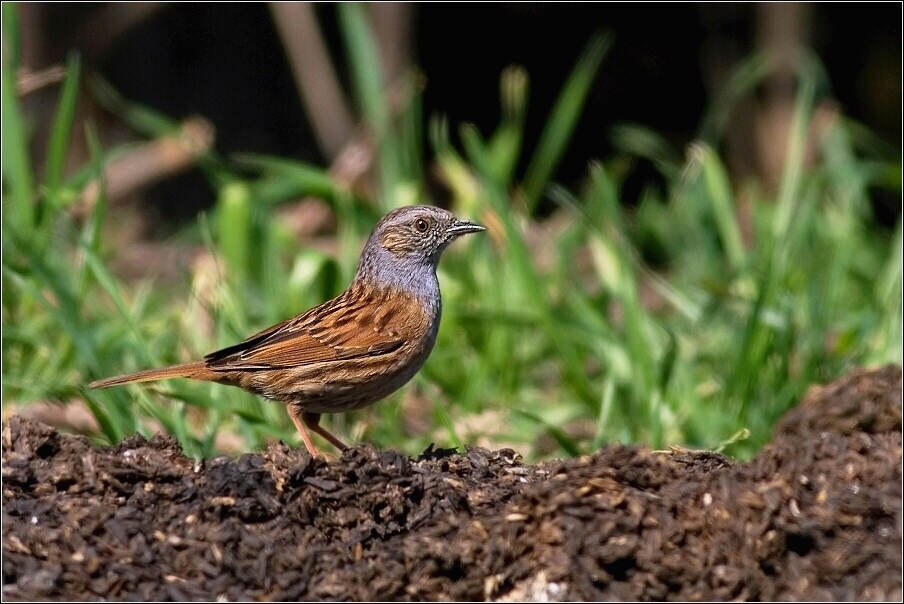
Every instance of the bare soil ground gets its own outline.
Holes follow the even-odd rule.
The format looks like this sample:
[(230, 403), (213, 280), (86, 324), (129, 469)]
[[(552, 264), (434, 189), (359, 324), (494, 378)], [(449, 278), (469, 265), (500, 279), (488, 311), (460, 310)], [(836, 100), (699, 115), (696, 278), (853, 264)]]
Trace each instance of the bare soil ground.
[(135, 436), (111, 448), (92, 448), (83, 437), (63, 435), (45, 425), (14, 417), (2, 429), (3, 600), (212, 600), (444, 600), (448, 599), (647, 600), (902, 600), (902, 375), (899, 366), (870, 372), (858, 370), (832, 384), (815, 389), (778, 424), (773, 442), (746, 464), (713, 453), (675, 449), (664, 453), (637, 446), (608, 446), (591, 456), (524, 467), (512, 450), (426, 451), (417, 460), (362, 444), (331, 463), (276, 445), (263, 453), (215, 459), (195, 467), (172, 438)]

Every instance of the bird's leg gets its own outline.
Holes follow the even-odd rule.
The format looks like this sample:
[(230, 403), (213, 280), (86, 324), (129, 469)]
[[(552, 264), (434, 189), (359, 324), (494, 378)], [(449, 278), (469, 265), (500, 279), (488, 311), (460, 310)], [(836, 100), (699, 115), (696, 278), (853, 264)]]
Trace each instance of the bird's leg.
[(308, 421), (306, 417), (304, 422), (302, 422), (302, 415), (301, 408), (295, 405), (289, 404), (288, 407), (288, 412), (291, 419), (302, 437), (306, 447), (312, 457), (317, 457), (319, 454), (317, 450), (314, 446), (306, 429), (304, 424)]
[(343, 443), (319, 424), (319, 422), (321, 415), (317, 413), (303, 412), (300, 417), (306, 426), (321, 436), (342, 452), (348, 450), (348, 446)]

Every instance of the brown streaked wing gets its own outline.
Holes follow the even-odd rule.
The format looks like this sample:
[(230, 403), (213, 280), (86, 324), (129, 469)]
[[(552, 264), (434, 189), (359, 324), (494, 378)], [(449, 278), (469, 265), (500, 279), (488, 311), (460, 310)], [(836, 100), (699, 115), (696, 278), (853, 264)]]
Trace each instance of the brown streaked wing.
[(325, 362), (385, 354), (397, 349), (411, 338), (417, 338), (428, 322), (419, 304), (412, 301), (390, 300), (388, 293), (356, 290), (349, 290), (339, 297), (311, 310), (300, 316), (265, 330), (238, 344), (204, 357), (210, 369), (221, 371), (263, 368), (284, 368), (319, 362)]
[(265, 329), (249, 337), (241, 342), (205, 355), (204, 360), (209, 365), (218, 363), (236, 355), (264, 342), (269, 338), (290, 330), (292, 324), (296, 323), (300, 317), (295, 317)]

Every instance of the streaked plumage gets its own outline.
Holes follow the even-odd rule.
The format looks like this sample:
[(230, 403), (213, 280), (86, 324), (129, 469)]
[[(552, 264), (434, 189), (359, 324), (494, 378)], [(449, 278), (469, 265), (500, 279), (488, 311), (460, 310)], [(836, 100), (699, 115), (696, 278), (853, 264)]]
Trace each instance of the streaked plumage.
[(441, 252), (452, 240), (464, 234), (484, 230), (479, 225), (459, 220), (445, 210), (428, 206), (412, 206), (390, 212), (378, 223), (364, 248), (354, 280), (346, 292), (298, 316), (257, 333), (242, 342), (205, 356), (203, 360), (95, 381), (89, 387), (96, 388), (176, 377), (196, 379), (238, 386), (271, 399), (284, 402), (311, 455), (317, 454), (304, 426), (312, 429), (342, 451), (347, 447), (318, 424), (320, 414), (354, 410), (373, 404), (401, 387), (420, 369), (435, 343), (441, 312), (441, 299), (435, 271)]

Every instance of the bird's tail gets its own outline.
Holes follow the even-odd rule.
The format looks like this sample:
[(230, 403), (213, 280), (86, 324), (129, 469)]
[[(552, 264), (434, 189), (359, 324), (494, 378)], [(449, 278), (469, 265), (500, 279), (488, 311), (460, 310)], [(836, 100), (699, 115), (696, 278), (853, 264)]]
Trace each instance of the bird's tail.
[(125, 384), (143, 382), (171, 378), (188, 378), (204, 380), (211, 380), (212, 371), (208, 370), (204, 361), (196, 361), (188, 363), (179, 364), (161, 368), (141, 371), (134, 373), (111, 377), (94, 381), (89, 384), (89, 388), (103, 388)]

